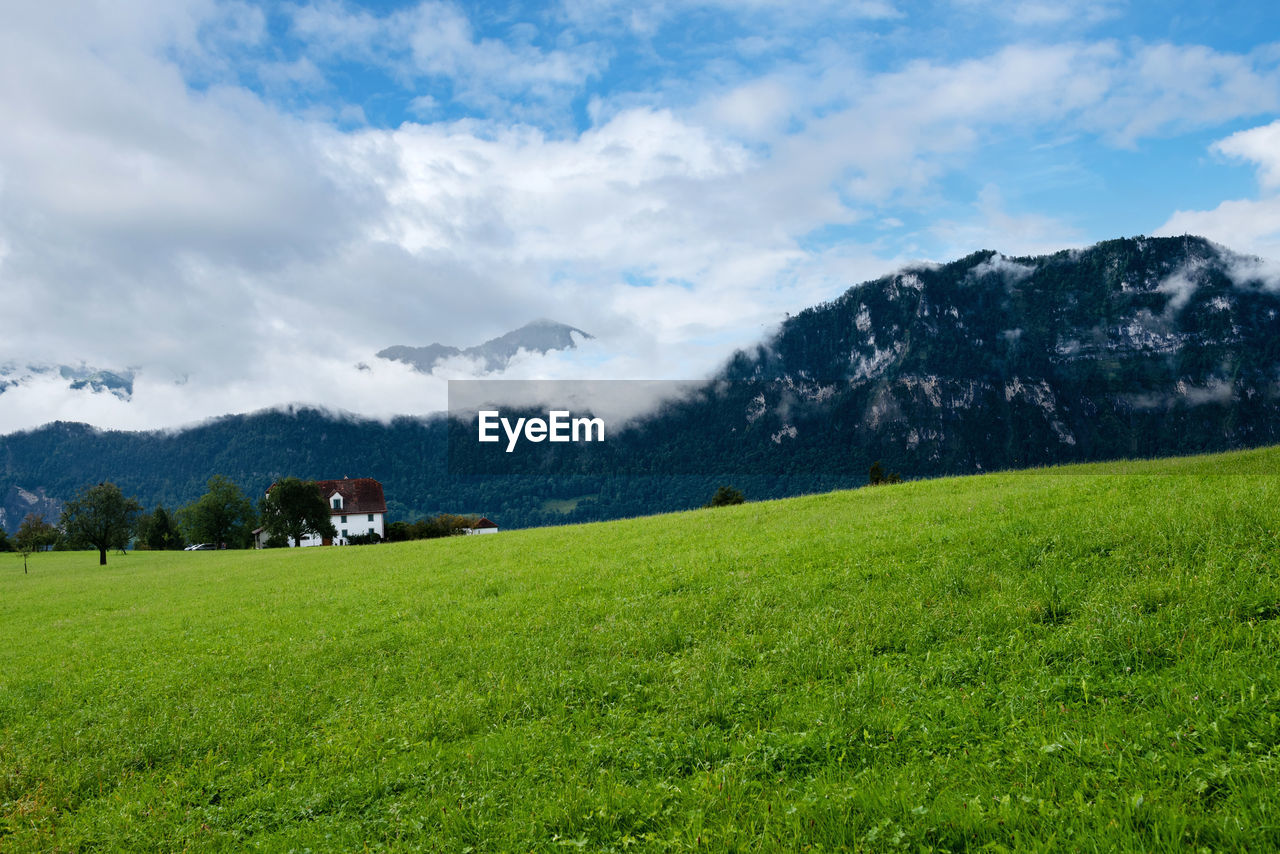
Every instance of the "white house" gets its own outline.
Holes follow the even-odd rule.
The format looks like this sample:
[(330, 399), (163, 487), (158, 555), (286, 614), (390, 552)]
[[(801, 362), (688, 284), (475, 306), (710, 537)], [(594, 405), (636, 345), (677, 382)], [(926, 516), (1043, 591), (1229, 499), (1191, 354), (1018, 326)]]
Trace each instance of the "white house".
[(475, 534), (490, 534), (498, 532), (498, 527), (496, 523), (482, 516), (473, 526), (465, 529), (466, 533), (470, 535)]
[[(312, 536), (301, 539), (300, 546), (345, 545), (352, 536), (375, 533), (381, 538), (385, 537), (386, 502), (381, 482), (371, 478), (340, 479), (316, 481), (317, 487), (330, 509), (331, 521), (338, 535), (333, 539)], [(265, 546), (267, 534), (262, 528), (255, 531), (255, 544), (260, 548)]]

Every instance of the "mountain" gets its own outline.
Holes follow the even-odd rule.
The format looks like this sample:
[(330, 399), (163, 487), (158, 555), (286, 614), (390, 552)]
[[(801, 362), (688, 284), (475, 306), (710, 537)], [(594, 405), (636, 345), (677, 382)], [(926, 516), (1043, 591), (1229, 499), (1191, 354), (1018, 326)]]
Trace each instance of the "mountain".
[(109, 393), (123, 400), (129, 400), (133, 394), (134, 370), (102, 370), (84, 365), (76, 367), (65, 365), (48, 365), (40, 364), (21, 366), (14, 364), (0, 365), (0, 394), (9, 389), (43, 378), (55, 377), (65, 382), (68, 387), (74, 390), (86, 389), (94, 393)]
[(510, 455), (499, 444), (477, 445), (473, 427), (440, 417), (380, 423), (301, 409), (228, 417), (179, 433), (125, 433), (62, 423), (0, 437), (0, 496), (15, 487), (63, 500), (85, 483), (111, 479), (146, 503), (184, 504), (199, 495), (209, 475), (226, 474), (256, 496), (281, 474), (315, 478), (369, 476), (384, 481), (391, 519), (445, 511), (488, 515), (505, 528), (620, 517), (697, 506), (728, 482), (755, 499), (864, 484), (872, 461), (910, 478), (1094, 460), (1173, 455), (1280, 444), (1280, 284), (1257, 259), (1244, 258), (1200, 238), (1124, 239), (1041, 257), (1008, 257), (986, 250), (944, 265), (916, 266), (851, 288), (840, 297), (788, 318), (768, 341), (733, 356), (705, 386), (622, 429), (600, 446), (528, 445)]
[[(836, 299), (790, 317), (773, 337), (750, 351), (736, 353), (721, 372), (696, 395), (671, 403), (597, 447), (526, 445), (509, 454), (503, 445), (456, 441), (449, 448), (464, 471), (480, 474), (684, 474), (741, 473), (849, 477), (865, 474), (875, 460), (910, 477), (1251, 447), (1280, 442), (1280, 285), (1259, 260), (1238, 256), (1201, 238), (1117, 240), (1048, 256), (1011, 258), (986, 250), (948, 264), (913, 267), (852, 288)], [(458, 440), (474, 432), (470, 425), (455, 427)]]
[(520, 350), (542, 354), (553, 351), (576, 348), (575, 334), (586, 340), (595, 337), (574, 327), (551, 320), (541, 319), (478, 345), (464, 349), (436, 343), (420, 347), (397, 345), (386, 348), (376, 354), (379, 358), (403, 362), (424, 373), (429, 373), (444, 359), (460, 356), (482, 363), (486, 372), (503, 371)]
[(736, 426), (745, 432), (768, 433), (771, 443), (799, 445), (790, 458), (852, 452), (857, 465), (879, 458), (912, 473), (935, 474), (1134, 456), (1153, 456), (1244, 447), (1280, 441), (1280, 282), (1258, 259), (1242, 257), (1199, 237), (1115, 240), (1048, 256), (1010, 258), (985, 250), (946, 265), (914, 267), (852, 288), (839, 298), (791, 317), (772, 340), (731, 360), (722, 378), (736, 381)]
[(7, 531), (16, 531), (25, 517), (29, 514), (42, 515), (47, 522), (56, 523), (61, 513), (62, 502), (46, 495), (43, 487), (33, 492), (11, 483), (4, 491), (0, 492), (0, 529)]

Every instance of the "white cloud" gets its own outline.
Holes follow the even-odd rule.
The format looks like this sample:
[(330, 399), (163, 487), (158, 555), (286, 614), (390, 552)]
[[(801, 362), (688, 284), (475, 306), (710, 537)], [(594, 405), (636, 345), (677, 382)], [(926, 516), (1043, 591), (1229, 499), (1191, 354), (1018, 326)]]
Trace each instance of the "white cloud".
[(337, 355), (327, 357), (301, 351), (282, 351), (227, 383), (180, 382), (171, 377), (144, 372), (135, 377), (132, 396), (127, 402), (110, 394), (71, 389), (58, 375), (40, 375), (0, 393), (0, 432), (9, 432), (59, 420), (84, 422), (110, 429), (150, 429), (186, 426), (229, 412), (248, 412), (291, 404), (314, 405), (386, 419), (398, 414), (422, 414), (442, 410), (447, 406), (446, 380), (420, 374), (401, 364), (374, 359), (365, 371)]
[(1251, 161), (1257, 165), (1259, 181), (1265, 189), (1280, 189), (1280, 119), (1268, 125), (1238, 132), (1213, 144), (1212, 150), (1228, 156)]
[(1235, 118), (1266, 114), (1280, 110), (1280, 69), (1265, 50), (1252, 55), (1222, 53), (1203, 46), (1155, 44), (1141, 46), (1115, 68), (1105, 70), (1110, 79), (1108, 96), (1086, 113), (1086, 126), (1104, 134), (1119, 145), (1132, 146), (1143, 137), (1173, 131), (1212, 126)]
[[(748, 336), (756, 334), (754, 325), (795, 303), (777, 293), (778, 277), (801, 258), (788, 235), (819, 225), (826, 211), (776, 209), (774, 216), (761, 217), (755, 192), (763, 165), (741, 146), (717, 137), (664, 111), (629, 110), (573, 140), (555, 140), (531, 128), (491, 129), (464, 122), (451, 125), (406, 125), (395, 131), (368, 131), (359, 144), (393, 153), (398, 168), (384, 190), (393, 208), (382, 237), (416, 257), (448, 256), (467, 246), (466, 266), (484, 278), (541, 284), (537, 296), (551, 304), (575, 307), (592, 320), (573, 321), (597, 334), (610, 329), (633, 345), (637, 330), (654, 341), (672, 345), (746, 325)], [(623, 284), (624, 272), (642, 269), (655, 283), (649, 288)], [(501, 288), (489, 280), (487, 291)]]
[(55, 21), (68, 27), (45, 40), (7, 26), (0, 34), (0, 120), (7, 130), (0, 138), (0, 168), (6, 174), (0, 204), (0, 238), (10, 247), (0, 288), (23, 298), (6, 300), (15, 329), (5, 343), (26, 358), (66, 360), (68, 346), (107, 366), (151, 360), (170, 337), (214, 347), (218, 328), (252, 314), (256, 277), (302, 258), (320, 260), (360, 222), (376, 215), (379, 199), (349, 189), (322, 153), (332, 130), (287, 119), (243, 90), (219, 87), (196, 94), (185, 86), (175, 68), (146, 43), (114, 46), (128, 58), (113, 62), (93, 46), (115, 11), (98, 21), (88, 9), (75, 23), (55, 14), (30, 22), (34, 31)]
[[(940, 220), (931, 229), (945, 248), (942, 258), (957, 257), (979, 249), (995, 249), (1007, 255), (1018, 256), (1044, 254), (1085, 243), (1078, 231), (1069, 225), (1055, 218), (1033, 213), (1012, 214), (1007, 211), (1002, 192), (996, 185), (988, 184), (982, 188), (973, 206), (978, 216), (963, 220)], [(992, 258), (993, 269), (999, 264)], [(1008, 274), (1014, 271), (1003, 267)]]
[(1273, 260), (1280, 260), (1280, 120), (1266, 125), (1238, 132), (1214, 143), (1210, 149), (1226, 156), (1245, 160), (1255, 164), (1262, 193), (1258, 199), (1227, 200), (1210, 210), (1178, 210), (1155, 233), (1159, 235), (1194, 234), (1207, 237), (1241, 252), (1252, 253)]
[(1184, 307), (1203, 283), (1204, 273), (1209, 264), (1199, 259), (1192, 259), (1181, 266), (1157, 285), (1156, 290), (1167, 294), (1171, 297), (1165, 308), (1166, 316), (1174, 315)]
[(972, 13), (981, 13), (1003, 19), (1020, 27), (1033, 28), (1052, 28), (1059, 30), (1064, 27), (1082, 28), (1092, 26), (1119, 15), (1123, 3), (1100, 0), (995, 0), (958, 0), (957, 5)]
[(714, 119), (728, 128), (745, 133), (748, 137), (759, 138), (779, 129), (780, 125), (791, 116), (794, 102), (794, 91), (778, 79), (765, 78), (752, 81), (736, 88), (716, 100), (712, 107)]
[(1227, 200), (1210, 210), (1198, 211), (1177, 211), (1153, 233), (1158, 236), (1172, 236), (1187, 234), (1203, 236), (1242, 252), (1247, 252), (1274, 259), (1280, 258), (1280, 197), (1271, 196), (1253, 200)]
[[(980, 277), (991, 274), (997, 274), (1003, 276), (1007, 281), (1016, 282), (1023, 280), (1035, 272), (1036, 267), (1019, 263), (1002, 254), (997, 253), (971, 269), (970, 274), (975, 277)], [(1015, 330), (1016, 334), (1010, 335), (1017, 338), (1021, 333)]]
[(357, 61), (391, 70), (408, 88), (421, 78), (441, 78), (450, 81), (454, 99), (493, 110), (518, 107), (505, 99), (517, 95), (548, 100), (565, 91), (574, 92), (602, 68), (604, 58), (600, 49), (591, 43), (544, 51), (530, 41), (535, 34), (528, 25), (513, 28), (508, 40), (478, 36), (464, 10), (454, 3), (429, 0), (381, 16), (332, 0), (294, 8), (292, 15), (293, 34), (304, 42), (314, 62)]
[(1048, 45), (1014, 44), (984, 56), (947, 63), (919, 60), (890, 71), (871, 73), (852, 56), (819, 51), (812, 64), (794, 64), (703, 97), (691, 113), (749, 144), (766, 150), (773, 168), (814, 192), (814, 182), (839, 182), (838, 190), (854, 201), (882, 204), (899, 195), (921, 206), (942, 176), (961, 168), (990, 144), (1032, 138), (1050, 128), (1054, 139), (1076, 140), (1083, 129), (1115, 146), (1132, 147), (1144, 139), (1280, 108), (1280, 66), (1263, 52), (1253, 55), (1221, 54), (1205, 48), (1099, 42)]
[(564, 0), (562, 5), (565, 17), (578, 26), (590, 28), (605, 28), (620, 22), (637, 35), (648, 37), (653, 35), (663, 26), (690, 12), (711, 11), (733, 16), (734, 21), (759, 19), (763, 32), (794, 31), (825, 22), (898, 20), (904, 16), (896, 5), (886, 0), (814, 0), (801, 4), (783, 0), (666, 0), (642, 4), (629, 3), (622, 0)]
[(422, 95), (414, 98), (410, 101), (409, 110), (414, 116), (420, 119), (428, 118), (439, 109), (439, 102), (432, 95)]

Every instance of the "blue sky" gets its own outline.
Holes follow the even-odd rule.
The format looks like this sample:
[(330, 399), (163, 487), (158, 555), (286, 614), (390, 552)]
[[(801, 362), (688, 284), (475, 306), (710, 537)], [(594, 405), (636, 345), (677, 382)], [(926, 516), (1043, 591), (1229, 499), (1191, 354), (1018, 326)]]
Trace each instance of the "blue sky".
[(138, 372), (133, 401), (79, 396), (40, 382), (0, 396), (0, 430), (69, 417), (122, 426), (157, 426), (288, 402), (314, 402), (370, 414), (433, 409), (439, 386), (372, 357), (387, 344), (472, 344), (546, 315), (597, 334), (589, 352), (523, 362), (524, 376), (684, 377), (706, 374), (734, 348), (758, 340), (782, 317), (913, 260), (944, 261), (985, 247), (1013, 255), (1053, 251), (1122, 235), (1200, 233), (1240, 251), (1280, 259), (1280, 13), (1274, 3), (1011, 2), (676, 0), (647, 4), (584, 0), (538, 3), (120, 0), (110, 3), (19, 4), (0, 29), (0, 292), (6, 304), (0, 364), (73, 363)]

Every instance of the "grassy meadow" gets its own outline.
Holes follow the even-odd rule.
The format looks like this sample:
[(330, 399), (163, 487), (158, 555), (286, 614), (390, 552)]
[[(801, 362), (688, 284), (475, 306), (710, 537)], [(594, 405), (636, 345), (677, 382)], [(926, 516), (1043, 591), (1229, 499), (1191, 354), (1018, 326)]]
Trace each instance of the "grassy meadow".
[(1260, 850), (1280, 848), (1280, 475), (1280, 449), (1245, 454), (930, 481), (609, 523), (380, 546), (257, 552), (131, 553), (98, 568), (96, 553), (60, 553), (0, 558), (0, 851), (509, 851)]

